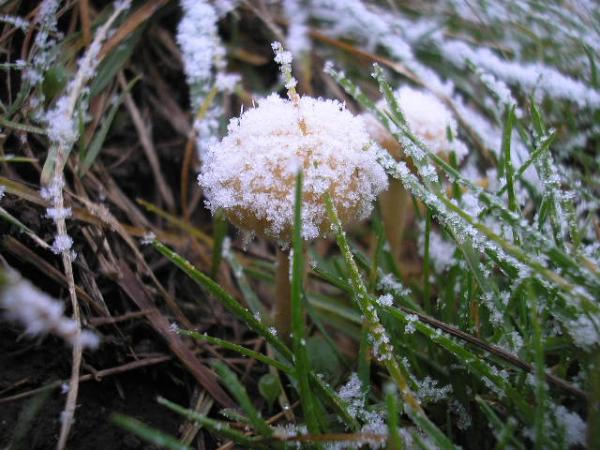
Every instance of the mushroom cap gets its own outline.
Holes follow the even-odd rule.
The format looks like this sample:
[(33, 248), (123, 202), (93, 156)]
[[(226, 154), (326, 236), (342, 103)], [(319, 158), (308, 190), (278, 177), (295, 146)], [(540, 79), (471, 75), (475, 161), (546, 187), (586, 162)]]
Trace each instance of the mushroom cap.
[(354, 116), (338, 101), (302, 97), (296, 103), (273, 94), (259, 101), (258, 106), (243, 113), (239, 118), (230, 120), (227, 136), (209, 149), (198, 180), (204, 190), (208, 207), (214, 212), (221, 209), (228, 219), (241, 228), (278, 241), (290, 242), (293, 226), (296, 173), (301, 168), (303, 172), (303, 239), (310, 240), (327, 233), (330, 228), (325, 205), (325, 194), (330, 193), (341, 221), (345, 224), (363, 219), (371, 213), (373, 201), (380, 192), (387, 188), (387, 176), (377, 160), (376, 146), (371, 140), (360, 117)]
[[(412, 133), (432, 151), (443, 157), (447, 157), (453, 150), (460, 161), (466, 155), (467, 149), (463, 142), (457, 139), (457, 124), (451, 111), (432, 93), (406, 86), (402, 86), (393, 93)], [(401, 159), (401, 147), (397, 140), (369, 113), (364, 116), (370, 134), (377, 142), (388, 150), (394, 158)], [(386, 104), (383, 99), (376, 104), (380, 109), (385, 108)], [(449, 130), (454, 140), (449, 140)]]

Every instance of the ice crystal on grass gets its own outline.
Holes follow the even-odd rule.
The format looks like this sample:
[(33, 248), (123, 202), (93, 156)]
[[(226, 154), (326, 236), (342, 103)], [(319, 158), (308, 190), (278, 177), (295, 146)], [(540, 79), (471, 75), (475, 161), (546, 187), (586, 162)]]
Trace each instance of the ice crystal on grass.
[(70, 114), (72, 107), (69, 95), (60, 98), (52, 109), (47, 112), (44, 118), (47, 125), (47, 132), (50, 140), (57, 145), (70, 149), (78, 136), (78, 131), (76, 123), (74, 119)]
[(406, 317), (407, 321), (405, 326), (404, 331), (407, 334), (411, 334), (415, 332), (416, 331), (416, 327), (415, 325), (418, 321), (418, 316), (414, 314), (408, 314)]
[[(366, 397), (366, 391), (359, 378), (356, 373), (352, 373), (347, 382), (338, 391), (338, 396), (347, 404), (348, 413), (362, 422), (362, 426), (360, 432), (364, 434), (370, 434), (387, 435), (387, 427), (382, 414), (377, 411), (368, 409), (365, 405)], [(381, 448), (386, 443), (384, 441), (365, 438), (365, 439), (350, 441), (340, 441), (328, 443), (326, 448), (330, 450), (360, 448), (365, 445), (373, 449)]]
[(220, 209), (239, 226), (282, 241), (288, 240), (293, 226), (294, 194), (296, 174), (301, 168), (304, 174), (303, 239), (312, 239), (329, 230), (324, 200), (324, 195), (329, 192), (343, 223), (363, 219), (370, 213), (375, 196), (387, 187), (386, 175), (376, 160), (374, 148), (360, 118), (354, 117), (340, 102), (303, 97), (297, 103), (272, 95), (259, 101), (258, 106), (243, 113), (241, 117), (230, 121), (227, 137), (209, 150), (199, 180), (205, 191), (208, 206), (214, 212)]
[(364, 398), (365, 394), (363, 390), (363, 386), (356, 373), (352, 373), (346, 383), (338, 390), (338, 394), (341, 399), (347, 403), (348, 411), (352, 416), (357, 416), (359, 412), (364, 406)]
[(292, 66), (293, 56), (291, 52), (284, 49), (281, 43), (276, 41), (271, 44), (273, 50), (275, 54), (274, 61), (280, 65), (280, 70), (284, 80), (285, 87), (288, 91), (288, 95), (292, 100), (296, 101), (298, 100), (298, 96), (295, 90), (298, 81), (292, 76)]
[(600, 344), (600, 317), (597, 315), (588, 315), (582, 314), (576, 319), (570, 322), (568, 329), (569, 334), (571, 335), (576, 345), (584, 349), (589, 349), (593, 346)]
[[(213, 68), (216, 60), (224, 55), (224, 50), (220, 42), (216, 23), (218, 18), (213, 6), (209, 2), (202, 0), (181, 0), (181, 4), (184, 14), (178, 26), (177, 35), (177, 41), (182, 50), (185, 71), (189, 85), (193, 87), (211, 82), (213, 74)], [(194, 106), (198, 108), (200, 99), (193, 99)]]
[[(429, 235), (429, 250), (430, 260), (436, 272), (440, 273), (450, 266), (454, 263), (454, 254), (457, 246), (452, 242), (444, 239), (441, 234), (436, 231), (431, 231)], [(424, 242), (424, 226), (422, 226), (423, 231), (419, 235), (419, 255), (423, 256), (425, 251)]]
[(33, 336), (51, 333), (57, 335), (73, 346), (79, 341), (84, 348), (96, 348), (100, 342), (98, 336), (89, 331), (83, 331), (78, 335), (76, 322), (65, 317), (63, 304), (41, 291), (28, 281), (15, 272), (5, 272), (5, 285), (0, 288), (0, 307), (4, 312), (7, 319), (19, 322), (25, 327), (26, 333)]
[(569, 447), (577, 445), (578, 446), (585, 446), (587, 425), (577, 413), (570, 411), (562, 405), (555, 406), (554, 412), (556, 419), (557, 425), (564, 430), (564, 434), (566, 443)]
[(537, 93), (537, 99), (541, 100), (543, 95), (547, 95), (552, 98), (574, 101), (580, 107), (590, 106), (597, 109), (600, 105), (600, 93), (581, 82), (565, 75), (553, 68), (540, 63), (525, 63), (518, 61), (508, 61), (501, 58), (489, 49), (484, 47), (473, 49), (467, 44), (461, 41), (440, 40), (438, 43), (442, 53), (446, 58), (460, 67), (465, 65), (469, 61), (509, 83), (519, 86), (528, 94)]
[(301, 0), (284, 0), (283, 3), (284, 12), (289, 22), (286, 40), (286, 45), (294, 56), (300, 56), (310, 50), (310, 40), (308, 34), (309, 29), (307, 24), (308, 18), (308, 13), (307, 8), (303, 5)]
[[(177, 41), (181, 49), (185, 72), (190, 91), (191, 106), (195, 117), (194, 126), (196, 137), (198, 156), (202, 162), (209, 147), (218, 141), (219, 129), (219, 118), (222, 114), (222, 108), (214, 98), (212, 89), (222, 92), (230, 92), (239, 80), (238, 75), (225, 73), (225, 51), (218, 34), (217, 22), (220, 14), (225, 14), (234, 6), (234, 2), (222, 2), (214, 6), (209, 2), (204, 0), (181, 0), (183, 15), (177, 29)], [(201, 116), (196, 116), (200, 110), (204, 111)]]
[(377, 298), (377, 302), (382, 306), (392, 306), (393, 304), (393, 296), (390, 294), (385, 294), (383, 295), (382, 295)]
[[(30, 57), (30, 63), (27, 68), (23, 71), (23, 80), (32, 86), (39, 86), (42, 82), (46, 73), (51, 67), (57, 56), (57, 39), (61, 37), (58, 32), (57, 27), (57, 13), (60, 3), (58, 0), (43, 0), (38, 9), (38, 12), (35, 18), (35, 23), (38, 27)], [(29, 104), (33, 108), (35, 117), (40, 115), (44, 100), (44, 96), (40, 88), (37, 94), (29, 98)]]
[(380, 271), (380, 278), (378, 283), (378, 287), (383, 290), (387, 291), (399, 296), (410, 296), (411, 293), (409, 289), (404, 286), (394, 275), (390, 273), (386, 274)]
[(415, 392), (416, 394), (422, 402), (431, 402), (435, 403), (445, 399), (452, 393), (452, 386), (448, 385), (440, 387), (438, 387), (438, 381), (426, 376), (423, 380), (417, 381), (417, 388)]
[(56, 235), (52, 245), (52, 251), (56, 254), (62, 254), (63, 252), (67, 252), (72, 248), (73, 242), (72, 238), (66, 234), (59, 234)]
[(22, 30), (22, 31), (26, 31), (30, 25), (29, 21), (23, 18), (18, 16), (7, 15), (3, 15), (1, 16), (0, 17), (0, 22), (6, 23), (11, 25)]
[(241, 79), (240, 75), (236, 74), (228, 73), (223, 73), (221, 72), (216, 75), (215, 85), (219, 91), (226, 92), (232, 92), (237, 84), (239, 83)]
[(65, 219), (70, 217), (72, 213), (71, 208), (67, 208), (63, 207), (59, 208), (54, 207), (51, 207), (47, 208), (46, 213), (47, 217), (53, 220)]
[(151, 245), (156, 239), (156, 234), (152, 232), (145, 233), (141, 240), (141, 244), (144, 245)]

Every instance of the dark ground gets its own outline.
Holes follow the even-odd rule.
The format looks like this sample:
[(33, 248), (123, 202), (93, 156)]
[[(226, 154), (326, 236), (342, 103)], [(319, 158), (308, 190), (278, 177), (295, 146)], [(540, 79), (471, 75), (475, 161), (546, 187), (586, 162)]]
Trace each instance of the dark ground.
[[(98, 381), (81, 382), (75, 426), (69, 441), (69, 448), (85, 450), (98, 449), (147, 449), (155, 447), (141, 442), (138, 438), (110, 423), (110, 414), (117, 412), (131, 416), (171, 434), (178, 434), (178, 427), (182, 420), (156, 403), (155, 398), (160, 395), (182, 404), (188, 404), (191, 393), (186, 390), (188, 376), (170, 360), (152, 366), (105, 377)], [(70, 349), (57, 339), (50, 337), (38, 341), (20, 337), (20, 331), (4, 322), (0, 322), (0, 400), (18, 392), (25, 392), (67, 377), (70, 371)], [(65, 396), (59, 387), (21, 399), (6, 402), (0, 401), (0, 448), (36, 450), (54, 449), (57, 440), (60, 413), (64, 407)], [(97, 369), (122, 365), (110, 349), (97, 352), (84, 357), (84, 361)], [(12, 447), (8, 447), (18, 431), (19, 421), (26, 433), (19, 445), (15, 442)], [(23, 416), (35, 411), (33, 421), (24, 420)], [(147, 344), (142, 337), (137, 345), (141, 347)]]

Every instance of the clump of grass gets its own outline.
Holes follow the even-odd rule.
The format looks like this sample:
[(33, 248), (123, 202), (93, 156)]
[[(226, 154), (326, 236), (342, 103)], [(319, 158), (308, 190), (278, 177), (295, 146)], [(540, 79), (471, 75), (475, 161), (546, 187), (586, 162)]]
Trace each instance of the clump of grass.
[[(103, 9), (90, 0), (67, 3), (45, 0), (31, 12), (25, 2), (8, 2), (0, 36), (8, 51), (1, 67), (11, 91), (2, 95), (0, 209), (6, 232), (2, 264), (15, 266), (30, 279), (39, 272), (68, 291), (77, 339), (82, 324), (144, 320), (192, 376), (184, 382), (210, 400), (180, 404), (161, 396), (156, 407), (193, 425), (185, 435), (172, 436), (133, 417), (115, 414), (113, 423), (147, 441), (171, 449), (193, 448), (195, 439), (247, 448), (595, 448), (600, 446), (600, 378), (600, 288), (598, 147), (600, 96), (597, 68), (600, 16), (588, 3), (488, 2), (445, 2), (407, 6), (390, 2), (287, 0), (273, 9), (259, 2), (182, 1), (180, 6), (159, 0), (127, 6), (121, 1)], [(75, 410), (82, 355), (80, 345), (74, 348), (67, 412), (57, 447), (66, 445)], [(117, 353), (130, 346), (128, 333), (104, 330)], [(295, 56), (275, 47), (283, 78), (277, 81), (269, 42), (282, 40)], [(258, 232), (258, 238), (243, 243), (225, 222)], [(370, 144), (359, 113), (370, 118), (382, 146)], [(371, 210), (371, 203), (388, 178), (394, 189)], [(274, 303), (287, 311), (274, 329), (268, 312)], [(189, 181), (190, 172), (199, 169), (201, 187)], [(203, 196), (215, 216), (210, 220), (202, 207)], [(211, 352), (207, 366), (194, 352)], [(139, 51), (149, 41), (151, 57)], [(291, 129), (276, 128), (287, 119)], [(132, 158), (139, 147), (145, 158)], [(55, 381), (38, 389), (55, 389)]]

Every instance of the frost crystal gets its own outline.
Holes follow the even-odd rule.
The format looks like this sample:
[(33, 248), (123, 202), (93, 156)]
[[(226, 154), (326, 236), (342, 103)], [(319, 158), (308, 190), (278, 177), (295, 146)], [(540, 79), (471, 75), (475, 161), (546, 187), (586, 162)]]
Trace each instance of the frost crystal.
[(422, 402), (431, 402), (435, 403), (448, 397), (452, 392), (452, 385), (447, 385), (442, 387), (438, 387), (438, 381), (427, 376), (422, 380), (417, 382), (417, 387), (416, 394)]
[(233, 91), (236, 85), (240, 82), (241, 78), (239, 74), (225, 73), (219, 72), (216, 77), (215, 84), (218, 90), (224, 92), (229, 92)]
[(149, 245), (153, 243), (156, 239), (156, 237), (155, 233), (151, 232), (145, 233), (141, 240), (141, 244), (144, 245)]
[(0, 22), (3, 22), (12, 25), (17, 28), (21, 29), (22, 31), (26, 31), (27, 29), (30, 25), (29, 21), (18, 16), (5, 15), (1, 15), (3, 16), (0, 16)]
[(64, 219), (70, 217), (72, 213), (71, 208), (57, 207), (51, 207), (47, 208), (46, 213), (47, 217), (56, 221), (57, 220)]
[(83, 331), (77, 335), (77, 323), (73, 320), (64, 317), (64, 305), (41, 291), (28, 281), (15, 272), (5, 272), (7, 284), (0, 290), (0, 306), (4, 311), (7, 319), (19, 322), (25, 326), (28, 335), (39, 335), (50, 333), (57, 335), (70, 344), (74, 345), (79, 342), (83, 347), (94, 348), (99, 345), (99, 337), (89, 331)]
[(181, 4), (184, 14), (179, 24), (177, 32), (177, 41), (182, 50), (185, 72), (190, 85), (207, 82), (212, 79), (212, 71), (216, 58), (220, 57), (225, 53), (218, 38), (216, 22), (218, 18), (214, 9), (206, 0), (182, 0)]
[[(235, 75), (223, 73), (225, 66), (225, 50), (219, 38), (217, 24), (218, 12), (224, 14), (234, 7), (234, 2), (220, 2), (214, 6), (206, 0), (181, 0), (181, 5), (184, 13), (177, 30), (177, 41), (181, 49), (187, 81), (190, 87), (191, 106), (195, 113), (200, 110), (209, 99), (209, 93), (214, 85), (219, 91), (231, 91), (237, 82)], [(197, 147), (198, 155), (201, 161), (209, 147), (218, 141), (219, 119), (222, 113), (222, 107), (216, 102), (211, 103), (202, 118), (198, 117), (193, 124), (197, 137)], [(216, 71), (218, 77), (213, 78)]]
[(585, 446), (586, 438), (586, 432), (587, 428), (586, 424), (578, 414), (570, 411), (562, 405), (560, 405), (555, 408), (554, 414), (555, 413), (557, 423), (560, 427), (564, 427), (564, 430), (566, 442), (569, 447), (577, 445), (580, 446)]
[(308, 28), (307, 24), (308, 18), (307, 10), (300, 0), (284, 0), (283, 5), (285, 14), (289, 22), (288, 32), (286, 40), (286, 43), (291, 52), (294, 56), (298, 56), (310, 50), (310, 40), (308, 36)]
[(71, 248), (73, 244), (73, 240), (69, 235), (65, 234), (56, 235), (54, 241), (52, 245), (52, 251), (56, 254), (60, 254), (64, 252), (68, 252)]
[(579, 318), (571, 322), (569, 326), (569, 333), (572, 337), (576, 345), (584, 349), (588, 349), (596, 344), (600, 343), (600, 334), (598, 331), (600, 328), (600, 317), (592, 315), (588, 316), (582, 314)]
[[(363, 422), (360, 432), (364, 434), (374, 434), (383, 436), (387, 436), (387, 426), (384, 421), (383, 417), (379, 412), (370, 410), (365, 407), (365, 391), (361, 382), (356, 373), (352, 373), (347, 383), (340, 388), (338, 392), (339, 397), (347, 404), (348, 412), (353, 416)], [(380, 448), (384, 446), (386, 440), (378, 440), (366, 438), (365, 439), (349, 441), (338, 441), (327, 444), (326, 447), (328, 450), (347, 449), (356, 449), (361, 448), (365, 445), (372, 449)]]
[(392, 306), (393, 304), (393, 296), (390, 294), (385, 294), (379, 297), (378, 296), (377, 302), (382, 306)]
[(411, 334), (415, 332), (416, 328), (415, 324), (418, 320), (418, 316), (413, 314), (409, 314), (406, 316), (407, 322), (405, 326), (405, 330), (404, 330), (406, 334)]
[(376, 159), (374, 148), (360, 118), (355, 117), (338, 102), (307, 97), (300, 98), (297, 104), (273, 95), (259, 101), (259, 106), (243, 113), (241, 117), (230, 122), (227, 137), (209, 149), (199, 180), (208, 200), (207, 205), (214, 213), (221, 208), (229, 219), (244, 229), (248, 229), (281, 241), (289, 240), (293, 226), (295, 179), (299, 168), (304, 171), (303, 239), (312, 239), (329, 230), (324, 199), (326, 192), (331, 195), (341, 220), (345, 223), (365, 218), (369, 215), (376, 195), (387, 187), (387, 177)]
[[(454, 242), (451, 242), (444, 239), (441, 234), (435, 231), (431, 231), (429, 237), (429, 250), (430, 260), (433, 265), (436, 272), (441, 273), (454, 262), (454, 255), (456, 248)], [(419, 235), (419, 255), (424, 257), (424, 230)], [(424, 223), (422, 227), (424, 228)]]

